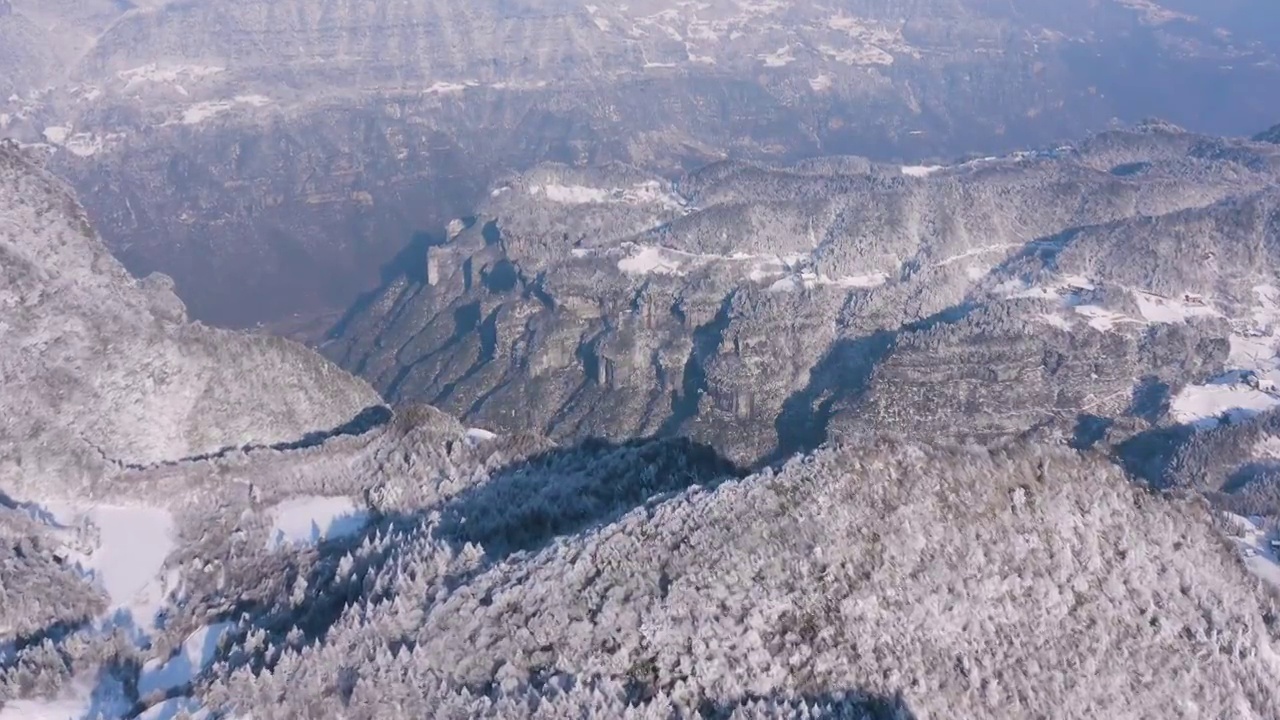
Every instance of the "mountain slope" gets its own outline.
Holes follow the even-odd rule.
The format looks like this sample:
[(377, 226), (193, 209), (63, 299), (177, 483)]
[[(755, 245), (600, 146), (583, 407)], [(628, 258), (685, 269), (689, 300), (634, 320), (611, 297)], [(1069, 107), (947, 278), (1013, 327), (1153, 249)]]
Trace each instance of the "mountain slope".
[(33, 487), (65, 485), (69, 490), (121, 465), (148, 465), (245, 445), (294, 441), (313, 431), (338, 427), (379, 401), (371, 389), (293, 342), (216, 330), (190, 322), (166, 277), (135, 281), (102, 246), (69, 189), (11, 145), (0, 148), (0, 327), (0, 348), (5, 378), (5, 410), (0, 440), (11, 449), (0, 462), (0, 477), (11, 486)]
[[(1276, 628), (1263, 619), (1269, 607), (1197, 504), (1146, 495), (1097, 458), (1026, 446), (999, 451), (880, 442), (870, 446), (824, 451), (784, 469), (648, 505), (590, 533), (471, 572), (466, 551), (448, 543), (452, 525), (422, 518), (354, 553), (351, 575), (324, 576), (326, 592), (359, 585), (395, 566), (398, 579), (341, 614), (318, 643), (284, 651), (269, 673), (235, 669), (208, 699), (270, 718), (279, 701), (319, 709), (332, 692), (332, 668), (343, 668), (339, 691), (347, 717), (594, 715), (672, 717), (699, 710), (702, 717), (802, 717), (795, 709), (818, 698), (840, 698), (833, 705), (869, 713), (877, 701), (899, 713), (871, 717), (1276, 717)], [(351, 664), (352, 657), (377, 657), (375, 664)], [(443, 592), (455, 577), (466, 577), (464, 584)]]
[(669, 182), (626, 168), (586, 171), (552, 164), (502, 181), (468, 228), (462, 223), (338, 324), (322, 351), (367, 378), (392, 402), (430, 402), (474, 422), (511, 430), (543, 431), (558, 439), (683, 433), (747, 463), (817, 446), (831, 434), (887, 427), (906, 433), (1015, 434), (1047, 423), (1070, 435), (1079, 415), (1125, 416), (1137, 387), (1157, 380), (1176, 389), (1258, 364), (1231, 350), (1248, 331), (1260, 363), (1277, 355), (1266, 288), (1274, 285), (1276, 230), (1269, 208), (1280, 176), (1280, 154), (1272, 144), (1210, 137), (1153, 122), (1088, 138), (1075, 145), (935, 167), (887, 165), (841, 158), (777, 167), (721, 162)]
[[(72, 194), (19, 151), (0, 149), (4, 391), (5, 443), (20, 452), (0, 486), (0, 718), (238, 716), (265, 718), (532, 717), (1218, 717), (1280, 718), (1280, 637), (1273, 600), (1235, 555), (1203, 502), (1139, 488), (1102, 454), (1073, 452), (1051, 438), (1033, 436), (993, 448), (868, 436), (748, 476), (707, 446), (681, 439), (558, 446), (535, 434), (495, 435), (423, 406), (333, 435), (310, 435), (346, 419), (372, 396), (368, 387), (297, 346), (190, 324), (163, 281), (133, 282), (98, 244)], [(604, 193), (540, 178), (542, 198), (622, 202), (622, 212), (570, 212), (572, 229), (639, 226), (682, 205), (645, 182)], [(742, 258), (687, 254), (599, 258), (612, 248), (587, 244), (581, 260), (607, 282), (623, 266), (644, 271), (696, 263), (713, 290), (740, 285)], [(489, 294), (589, 315), (592, 306), (507, 266), (477, 262), (454, 269)], [(487, 252), (521, 251), (551, 272), (563, 258), (565, 237), (511, 234), (498, 227)], [(77, 449), (136, 457), (137, 463), (78, 464)], [(767, 267), (796, 283), (779, 298), (798, 298), (814, 273)], [(199, 457), (162, 457), (226, 442), (262, 444)], [(671, 240), (723, 252), (716, 234), (690, 231)], [(705, 333), (691, 340), (698, 353), (716, 350)], [(763, 238), (777, 218), (752, 214)], [(690, 301), (686, 318), (714, 326)], [(465, 259), (446, 244), (442, 267)]]

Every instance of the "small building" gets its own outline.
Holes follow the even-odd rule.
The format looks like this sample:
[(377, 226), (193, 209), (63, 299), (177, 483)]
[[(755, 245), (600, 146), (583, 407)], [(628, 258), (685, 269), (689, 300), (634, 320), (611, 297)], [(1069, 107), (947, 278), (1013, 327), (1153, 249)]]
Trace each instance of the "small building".
[(1243, 382), (1252, 389), (1268, 393), (1273, 393), (1277, 389), (1275, 381), (1254, 371), (1250, 370), (1243, 373), (1241, 377)]

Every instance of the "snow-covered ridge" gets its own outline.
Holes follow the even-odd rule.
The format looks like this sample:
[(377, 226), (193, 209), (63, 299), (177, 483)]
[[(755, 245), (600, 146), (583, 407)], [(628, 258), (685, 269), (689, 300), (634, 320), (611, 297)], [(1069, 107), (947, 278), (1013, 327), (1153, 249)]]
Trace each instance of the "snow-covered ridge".
[[(740, 253), (725, 254), (695, 253), (662, 246), (640, 244), (628, 242), (623, 244), (620, 249), (622, 256), (616, 263), (617, 269), (624, 274), (636, 276), (661, 275), (681, 277), (712, 266), (720, 266), (743, 282), (766, 284), (771, 292), (784, 292), (821, 286), (833, 286), (847, 288), (871, 288), (884, 284), (888, 279), (888, 274), (881, 271), (833, 278), (813, 270), (811, 256), (804, 254), (791, 254), (787, 255)], [(572, 251), (573, 257), (582, 258), (612, 255), (615, 251), (580, 248)]]
[(602, 204), (606, 203), (629, 204), (658, 204), (672, 208), (680, 207), (684, 205), (679, 197), (665, 190), (660, 182), (651, 180), (625, 187), (603, 188), (587, 186), (555, 183), (537, 184), (528, 187), (528, 193), (533, 196), (545, 198), (553, 203), (569, 205)]
[(1015, 151), (1004, 155), (979, 157), (948, 165), (904, 165), (899, 167), (900, 172), (904, 175), (911, 177), (922, 178), (928, 177), (944, 171), (977, 168), (998, 163), (1015, 163), (1028, 160), (1057, 158), (1075, 151), (1071, 146), (1060, 146), (1055, 148)]
[(226, 68), (219, 66), (185, 65), (161, 65), (157, 63), (149, 63), (139, 67), (117, 72), (117, 77), (124, 82), (123, 91), (128, 92), (148, 84), (167, 84), (176, 85), (179, 91), (185, 94), (185, 90), (181, 88), (181, 83), (191, 83), (226, 72)]

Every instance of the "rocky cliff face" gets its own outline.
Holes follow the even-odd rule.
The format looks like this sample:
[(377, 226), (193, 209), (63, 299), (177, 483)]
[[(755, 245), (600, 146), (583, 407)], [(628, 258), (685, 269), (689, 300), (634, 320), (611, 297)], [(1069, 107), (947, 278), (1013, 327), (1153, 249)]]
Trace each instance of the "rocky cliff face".
[(126, 466), (155, 464), (236, 447), (298, 441), (309, 433), (337, 428), (380, 400), (370, 388), (298, 344), (280, 339), (213, 329), (189, 321), (169, 279), (156, 275), (134, 280), (102, 245), (70, 190), (14, 145), (0, 146), (0, 297), (5, 410), (0, 440), (8, 449), (0, 463), (0, 478), (9, 488), (62, 487), (68, 491)]
[(1280, 108), (1255, 88), (1275, 86), (1276, 18), (1267, 8), (1187, 9), (1149, 2), (1030, 2), (1014, 8), (967, 0), (922, 0), (905, 4), (847, 0), (834, 4), (718, 0), (695, 5), (659, 0), (608, 8), (596, 4), (369, 0), (365, 2), (88, 2), (16, 0), (0, 29), (0, 133), (58, 148), (54, 165), (80, 189), (107, 242), (137, 275), (159, 270), (172, 276), (197, 318), (244, 326), (324, 307), (343, 309), (416, 234), (467, 212), (503, 173), (548, 161), (583, 163), (617, 160), (670, 175), (724, 156), (771, 161), (840, 152), (914, 161), (1040, 145), (1154, 114), (1213, 132), (1240, 133), (1272, 123)]
[[(745, 463), (817, 444), (834, 428), (893, 427), (907, 433), (999, 435), (1047, 424), (1073, 426), (1081, 415), (1116, 418), (1130, 412), (1136, 387), (1157, 381), (1178, 390), (1229, 370), (1264, 366), (1275, 355), (1269, 323), (1277, 238), (1270, 220), (1280, 157), (1271, 145), (1198, 136), (1161, 123), (1092, 137), (1076, 146), (936, 168), (887, 166), (843, 160), (781, 168), (736, 164), (711, 166), (670, 184), (620, 169), (612, 176), (549, 166), (499, 185), (468, 228), (425, 251), (415, 272), (396, 279), (340, 324), (324, 352), (372, 381), (392, 402), (429, 401), (473, 420), (511, 429), (538, 429), (560, 438), (678, 433), (700, 438)], [(1262, 350), (1246, 358), (1246, 332)]]

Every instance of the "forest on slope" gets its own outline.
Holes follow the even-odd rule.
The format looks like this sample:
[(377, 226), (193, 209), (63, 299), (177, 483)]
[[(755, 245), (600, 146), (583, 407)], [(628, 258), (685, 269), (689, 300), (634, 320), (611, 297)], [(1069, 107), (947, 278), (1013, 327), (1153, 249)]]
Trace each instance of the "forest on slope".
[[(1190, 475), (1165, 490), (1127, 473), (1105, 447), (1075, 449), (1062, 437), (1037, 433), (986, 443), (872, 433), (748, 472), (705, 444), (678, 438), (557, 444), (535, 433), (491, 434), (424, 405), (362, 411), (372, 391), (300, 346), (210, 330), (184, 320), (168, 294), (161, 314), (152, 303), (164, 280), (134, 281), (107, 256), (69, 192), (21, 151), (5, 148), (0, 248), (8, 259), (2, 291), (6, 378), (82, 394), (122, 384), (170, 409), (177, 389), (231, 386), (209, 373), (234, 372), (245, 395), (225, 399), (256, 422), (227, 424), (220, 413), (160, 414), (151, 422), (51, 413), (5, 389), (6, 444), (19, 451), (0, 487), (0, 717), (217, 718), (567, 717), (906, 718), (953, 717), (1280, 717), (1280, 636), (1274, 590), (1257, 577), (1261, 556), (1245, 558), (1225, 516), (1196, 491), (1197, 470), (1219, 442), (1249, 457), (1268, 426), (1218, 425), (1168, 465)], [(104, 426), (116, 448), (162, 447), (163, 461), (59, 464), (27, 460), (98, 445)], [(101, 312), (113, 309), (130, 333), (123, 354), (95, 339)], [(237, 365), (208, 364), (209, 342), (237, 347)], [(153, 377), (160, 370), (181, 377), (168, 385)]]

